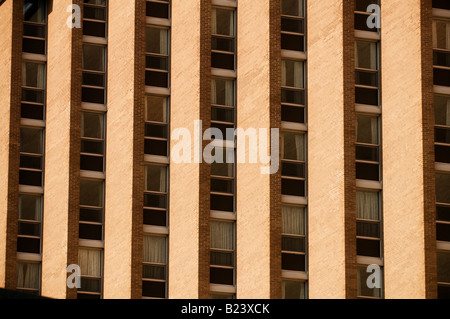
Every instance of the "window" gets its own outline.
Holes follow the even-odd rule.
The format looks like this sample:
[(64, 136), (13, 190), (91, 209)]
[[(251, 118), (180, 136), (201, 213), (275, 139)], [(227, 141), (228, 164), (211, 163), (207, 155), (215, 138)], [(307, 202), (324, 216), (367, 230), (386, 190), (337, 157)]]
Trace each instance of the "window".
[(450, 86), (450, 20), (433, 20), (433, 35), (434, 75), (434, 85)]
[(290, 132), (284, 131), (281, 136), (282, 140), (281, 156), (282, 160), (282, 195), (299, 196), (304, 197), (306, 184), (305, 179), (305, 138), (303, 133)]
[(159, 0), (155, 1), (154, 0), (150, 1), (146, 1), (146, 15), (149, 17), (153, 17), (157, 18), (168, 19), (170, 10), (169, 9), (169, 1), (167, 0)]
[(103, 218), (104, 196), (104, 182), (99, 180), (80, 179), (80, 210), (79, 233), (79, 239), (98, 240), (103, 240)]
[(377, 43), (361, 40), (357, 40), (355, 44), (355, 51), (356, 68), (355, 72), (356, 86), (356, 104), (379, 105), (378, 88), (378, 64)]
[(281, 47), (282, 49), (298, 51), (304, 51), (305, 47), (305, 36), (304, 1), (302, 0), (282, 0), (281, 19)]
[(167, 167), (159, 165), (146, 165), (145, 170), (144, 209), (144, 216), (148, 214), (147, 218), (150, 220), (156, 220), (163, 221), (163, 213), (166, 218), (168, 201), (167, 186)]
[(81, 287), (78, 291), (78, 299), (101, 299), (102, 287), (102, 251), (94, 249), (80, 248), (78, 254), (78, 260), (81, 271)]
[(166, 237), (160, 236), (154, 236), (144, 235), (143, 256), (143, 297), (160, 298), (166, 298), (166, 272), (167, 258)]
[(381, 224), (380, 219), (379, 196), (379, 192), (357, 191), (357, 255), (362, 256), (377, 257), (381, 257)]
[(234, 212), (235, 179), (235, 173), (234, 158), (235, 154), (234, 149), (215, 148), (213, 155), (216, 160), (211, 165), (211, 200), (210, 202), (211, 210), (227, 212)]
[(147, 86), (163, 87), (168, 88), (169, 86), (169, 48), (168, 44), (169, 38), (169, 33), (168, 29), (157, 27), (146, 27), (146, 75), (145, 82)]
[(301, 123), (305, 123), (305, 112), (304, 108), (305, 102), (304, 67), (303, 62), (291, 60), (282, 60), (281, 68), (282, 78), (282, 121)]
[(368, 19), (371, 15), (373, 11), (369, 11), (367, 10), (370, 5), (374, 4), (379, 5), (379, 0), (356, 0), (355, 3), (355, 29), (365, 31), (378, 32), (377, 28), (370, 29), (367, 23)]
[(450, 174), (438, 173), (436, 176), (436, 189), (437, 213), (436, 228), (437, 240), (450, 242)]
[(438, 299), (450, 299), (450, 251), (437, 251), (437, 270), (438, 292)]
[(215, 284), (234, 285), (234, 266), (235, 262), (234, 249), (235, 245), (234, 232), (234, 223), (230, 222), (215, 221), (211, 221), (211, 239), (210, 262), (211, 265), (210, 270), (210, 282)]
[(23, 127), (20, 130), (21, 133), (20, 138), (20, 160), (19, 183), (20, 185), (24, 185), (42, 187), (43, 185), (43, 129)]
[(434, 99), (435, 115), (435, 154), (436, 162), (450, 163), (450, 96), (445, 96), (435, 95)]
[(106, 37), (106, 19), (107, 17), (106, 0), (85, 0), (84, 2), (83, 15), (83, 34), (89, 36)]
[(227, 136), (227, 129), (235, 129), (235, 87), (234, 80), (222, 78), (213, 78), (211, 87), (212, 91), (211, 97), (212, 101), (212, 112), (211, 127), (219, 129), (222, 133), (222, 136), (234, 140), (234, 134)]
[(449, 4), (448, 0), (433, 0), (432, 2), (432, 6), (433, 8), (442, 9), (450, 10), (450, 2)]
[(145, 139), (145, 154), (161, 156), (168, 156), (169, 132), (168, 131), (168, 97), (149, 95), (146, 96)]
[(39, 295), (40, 289), (40, 280), (41, 282), (40, 273), (40, 264), (34, 263), (28, 263), (18, 261), (16, 268), (16, 286), (19, 291), (36, 295)]
[(33, 195), (19, 194), (19, 215), (18, 226), (17, 251), (23, 253), (41, 254), (41, 253), (42, 211), (42, 197)]
[(306, 299), (306, 283), (301, 281), (283, 280), (282, 283), (282, 299)]
[(369, 272), (368, 274), (367, 270), (368, 266), (366, 265), (358, 265), (357, 268), (357, 296), (360, 298), (381, 298), (382, 296), (382, 292), (381, 288), (369, 288), (367, 284), (368, 277), (374, 272)]
[(306, 271), (306, 225), (305, 208), (292, 206), (282, 206), (282, 269), (294, 271)]
[(46, 54), (46, 25), (47, 21), (46, 4), (46, 0), (25, 0), (23, 10), (24, 17), (23, 30), (23, 52), (38, 54)]
[(218, 68), (234, 70), (235, 68), (235, 12), (233, 9), (219, 8), (212, 8), (212, 68)]
[(23, 118), (27, 118), (39, 120), (44, 120), (45, 83), (45, 64), (28, 61), (22, 63), (22, 93), (21, 116)]
[(81, 170), (86, 170), (104, 172), (104, 115), (100, 113), (82, 112), (81, 139), (81, 153), (80, 166)]
[(378, 117), (376, 116), (361, 114), (357, 114), (357, 130), (356, 153), (356, 178), (358, 179), (378, 181), (380, 180), (380, 167), (379, 144), (379, 134)]
[(85, 44), (83, 46), (83, 60), (82, 69), (83, 67), (82, 98), (82, 102), (105, 104), (105, 87), (106, 77), (105, 72), (106, 68), (105, 61), (106, 55), (105, 53), (106, 49), (104, 46)]

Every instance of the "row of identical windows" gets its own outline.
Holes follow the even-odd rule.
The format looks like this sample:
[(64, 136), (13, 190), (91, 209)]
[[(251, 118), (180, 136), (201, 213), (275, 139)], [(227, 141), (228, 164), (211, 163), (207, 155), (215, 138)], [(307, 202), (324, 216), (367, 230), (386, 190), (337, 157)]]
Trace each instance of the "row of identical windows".
[[(170, 0), (152, 0), (146, 2), (146, 12), (147, 20), (151, 22), (146, 27), (146, 39), (145, 84), (149, 91), (157, 91), (158, 93), (147, 94), (145, 98), (145, 124), (144, 151), (146, 158), (144, 184), (144, 200), (143, 223), (144, 227), (143, 248), (143, 255), (142, 298), (164, 299), (168, 297), (168, 236), (163, 234), (151, 232), (156, 228), (163, 229), (168, 235), (169, 220), (169, 166), (160, 162), (169, 163), (170, 98), (169, 94), (170, 82)], [(166, 94), (160, 93), (166, 90)]]
[[(446, 170), (438, 170), (436, 173), (436, 237), (438, 245), (437, 256), (437, 279), (438, 285), (437, 290), (439, 299), (450, 299), (450, 249), (448, 249), (450, 241), (450, 171)], [(450, 19), (433, 18), (433, 52), (434, 84), (438, 86), (450, 87)], [(435, 162), (442, 166), (450, 163), (450, 95), (439, 94), (435, 94), (434, 99), (435, 121)], [(438, 9), (450, 10), (450, 3), (447, 1), (437, 0), (433, 0), (433, 8)]]
[[(306, 143), (307, 133), (304, 127), (307, 122), (306, 105), (306, 61), (303, 57), (306, 50), (306, 20), (305, 16), (306, 4), (304, 0), (281, 0), (281, 41), (282, 57), (284, 52), (290, 52), (289, 56), (300, 56), (296, 58), (281, 58), (281, 122), (289, 122), (293, 128), (297, 125), (297, 129), (283, 130), (281, 134), (280, 154), (281, 158), (281, 192), (282, 198), (293, 197), (300, 200), (307, 197), (306, 169)], [(307, 269), (307, 206), (282, 204), (281, 221), (282, 225), (281, 268), (289, 273), (297, 272), (298, 277), (306, 277)], [(287, 278), (283, 274), (282, 283), (282, 299), (307, 299), (307, 281)]]
[[(89, 244), (95, 242), (104, 244), (104, 206), (105, 182), (103, 178), (86, 178), (82, 175), (80, 182), (79, 227), (79, 239), (83, 241), (78, 250), (78, 258), (81, 271), (81, 287), (77, 292), (78, 299), (101, 299), (103, 291), (103, 250)], [(83, 7), (83, 31), (84, 41), (82, 51), (82, 101), (84, 105), (91, 104), (106, 108), (107, 58), (107, 46), (101, 44), (107, 37), (107, 29), (108, 5), (106, 0), (85, 0)], [(80, 167), (81, 172), (87, 172), (105, 174), (105, 154), (106, 112), (100, 112), (88, 111), (84, 106), (81, 116)], [(97, 39), (92, 41), (88, 39)]]
[[(20, 130), (20, 145), (19, 184), (22, 188), (27, 187), (26, 191), (21, 190), (19, 194), (17, 247), (18, 257), (16, 273), (16, 288), (21, 291), (34, 294), (40, 294), (41, 284), (41, 262), (31, 262), (22, 254), (41, 256), (42, 252), (43, 191), (44, 183), (44, 156), (46, 85), (46, 66), (45, 59), (33, 59), (46, 54), (47, 24), (47, 14), (46, 1), (42, 0), (26, 1), (23, 8), (23, 21), (22, 52), (27, 53), (29, 58), (22, 60), (22, 83), (21, 114), (22, 124)], [(29, 120), (38, 120), (29, 125), (23, 123), (30, 123)]]

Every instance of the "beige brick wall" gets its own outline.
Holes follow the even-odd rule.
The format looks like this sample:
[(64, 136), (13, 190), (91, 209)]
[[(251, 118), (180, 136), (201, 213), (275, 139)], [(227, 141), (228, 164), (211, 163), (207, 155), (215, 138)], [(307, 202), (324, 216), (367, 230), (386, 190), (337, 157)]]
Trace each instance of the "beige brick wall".
[(424, 170), (423, 121), (422, 71), (421, 28), (421, 1), (391, 1), (383, 0), (382, 5), (382, 45), (383, 139), (383, 181), (384, 228), (385, 290), (386, 298), (426, 298), (425, 278), (424, 209)]
[[(169, 257), (169, 298), (175, 299), (188, 298), (199, 298), (201, 291), (205, 294), (203, 285), (209, 286), (209, 276), (204, 270), (208, 265), (200, 261), (200, 244), (205, 250), (210, 244), (200, 241), (206, 239), (200, 231), (200, 227), (207, 230), (209, 223), (203, 218), (207, 207), (202, 210), (200, 201), (208, 201), (209, 194), (207, 190), (200, 194), (201, 165), (194, 163), (194, 148), (192, 144), (191, 151), (192, 164), (176, 164), (171, 159), (170, 168), (170, 222)], [(202, 62), (200, 57), (201, 47), (201, 31), (200, 22), (202, 18), (201, 10), (204, 5), (202, 0), (195, 0), (191, 1), (179, 2), (172, 7), (171, 76), (171, 130), (172, 138), (175, 128), (186, 128), (191, 132), (192, 142), (194, 138), (194, 121), (202, 119), (201, 75)], [(171, 141), (172, 150), (178, 141)], [(207, 128), (207, 121), (203, 126)], [(210, 213), (206, 211), (206, 218)], [(202, 268), (202, 277), (199, 273)], [(208, 177), (203, 175), (203, 179)]]
[(126, 299), (131, 298), (132, 267), (133, 201), (134, 153), (135, 87), (135, 5), (129, 4), (124, 6), (122, 0), (109, 0), (108, 69), (108, 94), (107, 99), (108, 109), (107, 118), (106, 173), (105, 222), (104, 277), (104, 299)]
[(309, 297), (313, 299), (320, 298), (346, 298), (346, 284), (345, 271), (346, 267), (345, 230), (345, 189), (344, 144), (344, 87), (343, 76), (344, 72), (343, 55), (343, 0), (331, 1), (308, 1), (307, 7), (308, 13), (308, 126), (308, 168), (309, 222)]
[[(237, 293), (237, 298), (243, 299), (256, 298), (270, 298), (271, 294), (270, 285), (271, 247), (270, 243), (271, 201), (270, 175), (262, 175), (260, 171), (261, 164), (247, 164), (237, 164)], [(261, 0), (256, 7), (251, 1), (238, 1), (238, 32), (237, 37), (238, 59), (237, 69), (238, 73), (237, 86), (237, 126), (245, 130), (251, 128), (257, 129), (262, 128), (270, 129), (271, 125), (270, 112), (270, 51), (270, 20), (270, 0)], [(249, 155), (249, 146), (247, 142), (245, 153)], [(269, 150), (265, 150), (265, 154), (270, 154)]]
[(67, 27), (66, 22), (68, 15), (66, 8), (73, 2), (69, 0), (54, 1), (52, 11), (48, 17), (47, 94), (45, 168), (44, 212), (43, 217), (42, 290), (42, 295), (54, 298), (66, 299), (66, 281), (67, 275), (66, 270), (68, 259), (69, 240), (70, 206), (71, 196), (70, 187), (71, 132), (72, 102), (72, 56), (72, 29)]

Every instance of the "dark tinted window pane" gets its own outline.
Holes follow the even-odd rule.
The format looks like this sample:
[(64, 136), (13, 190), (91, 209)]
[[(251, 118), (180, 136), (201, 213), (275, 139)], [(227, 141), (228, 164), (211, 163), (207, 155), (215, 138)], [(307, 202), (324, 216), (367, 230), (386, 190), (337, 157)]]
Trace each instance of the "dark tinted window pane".
[(104, 168), (104, 158), (102, 157), (95, 156), (81, 155), (80, 158), (80, 168), (81, 170), (85, 170), (103, 172)]
[(81, 286), (80, 290), (86, 292), (100, 292), (101, 290), (101, 279), (81, 278)]
[(375, 105), (378, 106), (378, 89), (373, 89), (357, 87), (355, 89), (356, 98), (355, 102), (359, 104)]
[(31, 156), (21, 155), (20, 158), (20, 166), (21, 168), (38, 169), (42, 169), (42, 159), (41, 157), (37, 157)]
[(27, 236), (31, 236), (40, 237), (41, 233), (41, 228), (40, 224), (33, 223), (19, 222), (18, 234), (21, 235)]
[(368, 180), (379, 181), (379, 168), (378, 164), (357, 163), (356, 164), (356, 178), (359, 179)]
[(166, 138), (168, 137), (167, 130), (167, 125), (150, 124), (146, 124), (145, 127), (145, 136), (149, 137), (162, 138)]
[(437, 145), (435, 147), (435, 158), (436, 162), (446, 163), (450, 163), (450, 147), (447, 146)]
[(367, 20), (369, 16), (370, 15), (358, 14), (359, 13), (355, 14), (355, 28), (356, 30), (369, 31), (376, 32), (379, 30), (376, 28), (369, 28), (368, 23), (367, 25)]
[(376, 163), (379, 159), (378, 152), (378, 147), (377, 147), (376, 147), (356, 146), (356, 158), (357, 160), (376, 161)]
[(379, 4), (379, 0), (356, 0), (355, 3), (355, 11), (359, 11), (366, 12), (369, 5), (374, 4)]
[(379, 240), (375, 240), (359, 239), (358, 237), (357, 242), (357, 255), (362, 256), (376, 257), (380, 257), (380, 242)]
[(42, 172), (26, 171), (21, 170), (19, 173), (19, 184), (22, 185), (34, 186), (41, 187), (42, 185)]
[(167, 156), (168, 152), (167, 141), (156, 140), (146, 139), (145, 142), (145, 154), (163, 156)]
[(301, 252), (305, 252), (305, 238), (297, 237), (289, 237), (283, 236), (282, 239), (282, 250), (284, 251)]
[(167, 226), (167, 224), (166, 211), (150, 210), (145, 209), (143, 215), (144, 221), (144, 225), (162, 226), (163, 227)]
[(100, 37), (105, 37), (106, 33), (105, 28), (106, 30), (106, 24), (101, 22), (87, 21), (83, 21), (83, 33), (84, 35)]
[(232, 180), (228, 180), (216, 179), (212, 178), (211, 181), (211, 191), (213, 192), (228, 193), (233, 194), (234, 192), (234, 181)]
[(144, 297), (163, 298), (167, 297), (166, 296), (165, 287), (166, 286), (165, 282), (157, 282), (143, 281), (142, 284), (142, 288), (143, 292), (142, 293)]
[(101, 8), (88, 6), (84, 6), (84, 12), (83, 10), (84, 18), (96, 20), (103, 20), (104, 22), (106, 15), (105, 8)]
[(282, 175), (284, 176), (293, 177), (304, 178), (305, 176), (305, 164), (284, 163), (282, 163), (282, 164)]
[(434, 68), (434, 84), (437, 85), (446, 86), (450, 86), (450, 70), (449, 70)]
[(42, 120), (44, 119), (43, 110), (43, 106), (41, 105), (37, 105), (22, 103), (21, 106), (21, 117), (31, 119)]
[(437, 206), (437, 220), (444, 221), (449, 221), (450, 223), (450, 207), (448, 206)]
[(147, 1), (146, 4), (146, 15), (150, 17), (162, 18), (167, 19), (169, 18), (169, 4), (151, 2)]
[(148, 279), (152, 279), (165, 280), (165, 266), (144, 265), (143, 265), (143, 278)]
[(23, 38), (23, 52), (33, 53), (38, 54), (45, 54), (45, 41), (43, 40), (37, 39)]
[(281, 37), (281, 45), (282, 49), (298, 51), (304, 51), (304, 36), (288, 34), (282, 34)]
[(102, 233), (103, 227), (104, 226), (100, 225), (80, 224), (82, 223), (79, 224), (79, 238), (81, 239), (96, 240), (102, 240)]
[(358, 221), (357, 224), (357, 236), (379, 238), (380, 236), (380, 227), (379, 223), (374, 223), (362, 222)]
[(434, 65), (441, 66), (450, 67), (450, 53), (448, 52), (434, 51)]
[(210, 270), (210, 283), (217, 284), (229, 285), (233, 285), (234, 283), (234, 270), (232, 269), (224, 269), (211, 267)]
[(46, 35), (45, 30), (45, 26), (36, 25), (24, 23), (23, 30), (23, 35), (26, 36), (42, 38), (45, 38)]
[(282, 195), (299, 196), (305, 196), (305, 181), (301, 180), (282, 179)]
[(144, 197), (144, 206), (146, 207), (163, 208), (167, 208), (166, 205), (166, 201), (167, 201), (166, 197), (168, 196), (164, 195), (159, 195), (145, 194)]
[(304, 31), (304, 27), (303, 20), (287, 18), (288, 17), (282, 17), (282, 19), (281, 24), (282, 22), (281, 30), (284, 31), (298, 33), (303, 33)]
[(282, 105), (281, 110), (282, 114), (281, 117), (282, 121), (292, 122), (299, 123), (304, 123), (305, 121), (305, 115), (304, 108), (300, 107), (290, 106), (286, 105)]
[(94, 209), (80, 208), (80, 213), (79, 217), (80, 221), (93, 222), (102, 223), (103, 220), (102, 215), (102, 211), (97, 209)]
[(216, 107), (212, 107), (212, 120), (215, 121), (227, 122), (234, 123), (234, 110), (230, 108), (224, 108)]
[(235, 66), (234, 65), (235, 61), (234, 63), (235, 58), (233, 54), (226, 54), (222, 53), (212, 52), (212, 62), (211, 66), (214, 68), (218, 68), (234, 70)]
[(162, 57), (150, 56), (146, 56), (146, 68), (153, 69), (168, 70), (168, 57)]
[(438, 299), (450, 299), (450, 286), (444, 286), (438, 285)]
[(355, 78), (356, 84), (370, 86), (378, 86), (378, 73), (376, 72), (370, 72), (358, 70), (356, 70)]
[(83, 72), (83, 83), (84, 85), (95, 86), (104, 87), (105, 83), (104, 82), (104, 74), (91, 73), (87, 72)]
[(81, 140), (81, 152), (84, 153), (89, 153), (94, 154), (103, 155), (104, 151), (103, 145), (103, 141)]
[(22, 101), (39, 103), (43, 104), (44, 102), (44, 91), (40, 90), (34, 90), (26, 89), (22, 89)]
[(169, 73), (163, 72), (146, 71), (146, 75), (145, 84), (148, 86), (163, 87), (167, 88), (168, 86), (168, 74)]
[(445, 224), (437, 223), (436, 226), (437, 240), (442, 241), (450, 241), (450, 226), (449, 224)]
[(212, 38), (212, 50), (224, 51), (229, 52), (235, 52), (234, 45), (234, 39), (218, 37), (214, 36)]
[(19, 238), (21, 237), (17, 238), (17, 251), (23, 253), (27, 253), (40, 254), (40, 239), (26, 238)]
[(433, 8), (443, 9), (450, 10), (450, 2), (447, 0), (433, 0), (432, 4)]
[(232, 196), (212, 195), (211, 194), (211, 199), (210, 207), (211, 205), (211, 210), (224, 211), (229, 212), (233, 212), (234, 210), (234, 197)]
[(82, 101), (85, 102), (92, 103), (103, 104), (105, 103), (104, 96), (104, 89), (87, 88), (83, 87), (82, 90)]
[(306, 261), (305, 255), (293, 254), (289, 254), (283, 253), (282, 256), (282, 269), (284, 270), (301, 271), (305, 271), (306, 267), (305, 266), (305, 259)]
[(282, 102), (285, 103), (289, 103), (293, 104), (304, 105), (305, 103), (305, 94), (304, 90), (294, 90), (283, 88), (282, 91)]
[(210, 258), (210, 264), (212, 265), (233, 267), (234, 263), (233, 258), (234, 254), (231, 252), (221, 252), (211, 251)]

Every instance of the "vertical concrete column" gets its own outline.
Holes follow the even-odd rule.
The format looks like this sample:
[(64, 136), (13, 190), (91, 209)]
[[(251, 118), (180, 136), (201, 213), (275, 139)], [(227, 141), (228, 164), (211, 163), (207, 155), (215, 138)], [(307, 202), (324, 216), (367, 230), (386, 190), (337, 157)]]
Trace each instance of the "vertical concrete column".
[(0, 85), (0, 123), (1, 127), (0, 134), (0, 288), (15, 289), (16, 271), (17, 231), (19, 174), (20, 120), (21, 80), (22, 47), (21, 43), (22, 29), (22, 2), (9, 0), (0, 5), (0, 33), (3, 37), (0, 52), (1, 63), (0, 72), (3, 76)]
[(47, 75), (47, 83), (45, 168), (45, 182), (43, 224), (42, 285), (42, 295), (47, 297), (63, 299), (68, 298), (74, 298), (75, 291), (70, 292), (66, 285), (67, 271), (67, 264), (78, 264), (76, 248), (78, 244), (79, 160), (80, 117), (81, 89), (81, 29), (72, 29), (67, 26), (66, 22), (70, 15), (67, 9), (74, 2), (70, 0), (53, 1), (53, 6), (48, 8)]
[(108, 66), (107, 75), (108, 80), (107, 95), (107, 117), (106, 172), (104, 272), (104, 298), (125, 299), (141, 297), (142, 265), (142, 233), (143, 187), (144, 123), (144, 93), (145, 57), (144, 53), (145, 39), (145, 1), (141, 0), (130, 2), (125, 5), (122, 0), (109, 0)]
[[(417, 0), (405, 2), (384, 0), (381, 4), (382, 14), (382, 81), (383, 133), (383, 181), (385, 282), (385, 298), (427, 298), (427, 261), (430, 261), (426, 250), (433, 250), (433, 245), (429, 244), (430, 240), (434, 240), (432, 231), (433, 223), (429, 217), (434, 215), (434, 197), (429, 200), (434, 188), (432, 143), (433, 139), (432, 121), (433, 117), (432, 100), (432, 60), (424, 55), (427, 49), (431, 55), (431, 19), (428, 20), (427, 32), (420, 30), (425, 18), (425, 3), (428, 2), (428, 14), (431, 14), (431, 1), (423, 1)], [(428, 69), (423, 67), (428, 60)], [(426, 42), (423, 36), (430, 37)]]
[(322, 298), (331, 298), (344, 299), (355, 294), (350, 288), (357, 285), (349, 280), (356, 276), (355, 261), (356, 257), (355, 238), (356, 220), (355, 206), (356, 196), (355, 192), (354, 153), (352, 149), (354, 145), (354, 79), (352, 75), (354, 71), (352, 19), (353, 15), (352, 1), (334, 0), (330, 1), (308, 1), (307, 6), (308, 14), (308, 170), (308, 200), (309, 218), (308, 222), (309, 289), (309, 297), (313, 299)]
[[(169, 256), (169, 298), (175, 299), (186, 298), (207, 298), (209, 289), (209, 176), (208, 171), (209, 165), (194, 162), (195, 158), (199, 156), (194, 144), (194, 138), (201, 137), (202, 131), (194, 129), (194, 121), (203, 120), (203, 128), (207, 128), (210, 121), (210, 91), (208, 93), (210, 68), (208, 64), (210, 52), (210, 27), (211, 23), (210, 2), (202, 0), (174, 2), (172, 6), (171, 59), (171, 137), (175, 137), (176, 130), (181, 128), (189, 130), (191, 136), (190, 163), (175, 163), (172, 156), (170, 166), (170, 221)], [(179, 140), (172, 140), (171, 144), (172, 152), (177, 143), (181, 142), (181, 136)], [(202, 147), (202, 140), (196, 142)]]
[[(246, 163), (237, 163), (237, 208), (237, 271), (237, 298), (243, 299), (254, 298), (266, 299), (271, 297), (271, 232), (271, 175), (262, 175), (260, 163), (252, 164), (248, 163), (250, 151), (255, 153), (259, 149), (249, 145), (247, 140), (245, 152), (247, 158)], [(254, 128), (258, 133), (260, 128), (270, 130), (271, 126), (271, 41), (270, 10), (271, 0), (261, 0), (256, 7), (251, 1), (238, 1), (237, 56), (237, 127), (244, 130)], [(267, 149), (261, 150), (266, 154), (270, 155), (270, 143), (266, 143)], [(279, 201), (282, 194), (278, 189)], [(281, 264), (279, 271), (281, 273)]]

